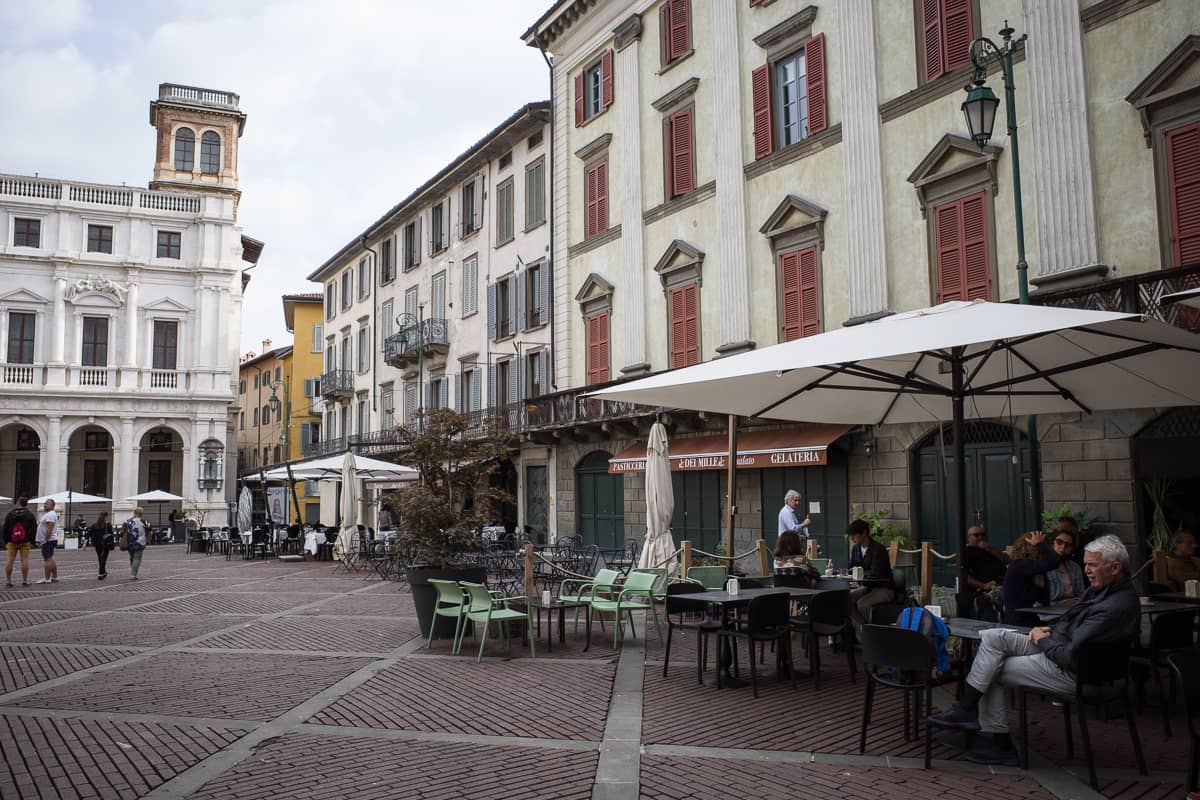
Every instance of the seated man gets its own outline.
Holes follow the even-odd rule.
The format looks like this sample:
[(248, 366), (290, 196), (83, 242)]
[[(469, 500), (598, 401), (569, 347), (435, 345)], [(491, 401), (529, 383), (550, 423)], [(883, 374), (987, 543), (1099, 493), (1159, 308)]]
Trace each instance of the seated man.
[(850, 618), (859, 633), (871, 607), (893, 601), (894, 593), (890, 559), (887, 549), (871, 537), (869, 524), (863, 520), (854, 520), (849, 526), (848, 535), (852, 543), (849, 565), (851, 569), (858, 567), (863, 567), (863, 579), (859, 582), (861, 586), (850, 593)]
[(1183, 591), (1187, 580), (1195, 580), (1200, 579), (1200, 559), (1196, 555), (1196, 540), (1194, 534), (1190, 531), (1185, 529), (1176, 534), (1172, 540), (1172, 550), (1167, 557), (1167, 578), (1172, 587), (1179, 591)]
[(1140, 636), (1141, 606), (1129, 576), (1129, 554), (1117, 536), (1107, 535), (1093, 541), (1085, 547), (1084, 568), (1090, 585), (1079, 601), (1050, 627), (1034, 627), (1027, 636), (1004, 628), (985, 629), (960, 701), (943, 712), (928, 717), (931, 724), (968, 730), (979, 730), (991, 735), (992, 741), (968, 751), (967, 758), (974, 763), (1016, 765), (1019, 761), (1008, 732), (1007, 708), (1003, 686), (1014, 685), (1057, 692), (1074, 692), (1077, 649), (1085, 644), (1133, 642)]
[(985, 530), (979, 526), (972, 526), (967, 531), (968, 541), (961, 554), (967, 588), (958, 594), (957, 601), (960, 614), (967, 617), (990, 621), (998, 621), (999, 615), (995, 606), (985, 595), (1002, 584), (1009, 559), (1005, 552), (990, 545)]

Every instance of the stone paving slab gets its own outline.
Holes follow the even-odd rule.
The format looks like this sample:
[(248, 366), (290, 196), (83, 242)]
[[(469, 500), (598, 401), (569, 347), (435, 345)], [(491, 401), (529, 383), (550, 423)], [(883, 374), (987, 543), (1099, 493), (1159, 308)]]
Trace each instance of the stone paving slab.
[(60, 622), (53, 625), (0, 633), (0, 641), (15, 641), (78, 644), (161, 646), (181, 642), (229, 626), (229, 619), (208, 615), (150, 615), (133, 612), (110, 612), (101, 617), (92, 616)]
[(229, 579), (213, 578), (190, 578), (168, 577), (159, 578), (146, 575), (143, 570), (138, 581), (111, 575), (102, 591), (143, 592), (167, 592), (178, 594), (212, 591), (227, 591), (237, 584), (254, 580), (250, 578), (233, 578)]
[(60, 611), (24, 610), (0, 610), (0, 631), (11, 631), (78, 616), (78, 614)]
[(361, 618), (349, 623), (343, 619), (305, 616), (287, 616), (254, 623), (246, 627), (216, 635), (193, 645), (200, 648), (256, 648), (265, 649), (343, 652), (370, 652), (385, 653), (414, 638), (418, 633), (416, 620), (391, 620), (372, 617)]
[[(311, 800), (358, 800), (464, 798), (475, 800), (514, 800), (518, 798), (554, 798), (558, 800), (587, 800), (591, 797), (597, 754), (535, 747), (493, 746), (447, 742), (373, 741), (307, 734), (290, 734), (267, 743), (249, 758), (194, 794), (195, 800), (216, 800), (235, 796), (241, 800), (304, 798)], [(320, 760), (322, 767), (314, 769), (314, 762)]]
[(139, 651), (130, 649), (75, 647), (50, 647), (34, 645), (6, 645), (0, 648), (0, 694), (24, 688), (49, 679), (56, 678), (99, 665), (113, 662), (134, 654)]
[(348, 596), (344, 595), (331, 596), (319, 605), (306, 612), (319, 616), (330, 615), (358, 615), (396, 617), (415, 617), (415, 608), (411, 595), (397, 593), (379, 594), (357, 593)]
[(141, 606), (134, 610), (146, 613), (202, 613), (252, 616), (277, 613), (313, 602), (313, 597), (304, 593), (258, 595), (250, 593), (211, 592), (171, 598)]
[(177, 597), (178, 593), (168, 592), (83, 591), (60, 591), (55, 593), (45, 592), (33, 597), (13, 601), (0, 606), (1, 611), (30, 609), (90, 612), (101, 611), (111, 611), (154, 601)]

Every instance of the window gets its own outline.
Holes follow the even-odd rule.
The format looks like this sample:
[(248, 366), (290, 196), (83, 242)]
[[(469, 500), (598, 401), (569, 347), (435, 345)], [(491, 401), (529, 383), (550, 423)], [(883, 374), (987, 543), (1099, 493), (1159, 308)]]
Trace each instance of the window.
[(444, 320), (446, 315), (446, 273), (443, 271), (433, 276), (431, 283), (431, 289), (430, 318), (437, 320)]
[(322, 352), (323, 332), (323, 325), (320, 323), (312, 323), (310, 352), (318, 354)]
[(587, 339), (586, 343), (587, 355), (587, 383), (591, 384), (607, 382), (609, 378), (609, 312), (605, 311), (586, 317)]
[(356, 431), (360, 436), (369, 432), (369, 409), (367, 400), (364, 394), (360, 396), (357, 403), (357, 410)]
[(1200, 122), (1195, 122), (1166, 132), (1164, 144), (1170, 218), (1171, 253), (1174, 267), (1200, 261)]
[(526, 398), (532, 398), (538, 397), (547, 391), (546, 377), (548, 361), (548, 351), (543, 350), (526, 355), (525, 371), (527, 383), (525, 388)]
[(8, 341), (7, 364), (34, 364), (34, 350), (36, 314), (23, 312), (10, 312), (8, 322)]
[(336, 315), (337, 307), (337, 283), (336, 280), (328, 283), (325, 288), (325, 315), (327, 320), (331, 319)]
[(585, 238), (590, 238), (604, 232), (608, 229), (608, 200), (607, 159), (596, 162), (586, 167), (585, 182), (586, 197)]
[(970, 61), (969, 48), (974, 36), (974, 12), (972, 0), (919, 0), (919, 14), (921, 34), (918, 40), (918, 67), (924, 82), (930, 81), (968, 65)]
[(389, 237), (382, 242), (380, 246), (381, 274), (381, 283), (386, 284), (393, 280), (395, 276), (395, 260), (393, 248), (394, 239)]
[(146, 449), (150, 451), (163, 452), (170, 452), (172, 448), (172, 434), (168, 431), (159, 430), (151, 432), (146, 436), (147, 444)]
[(353, 300), (352, 290), (353, 288), (353, 274), (352, 270), (348, 269), (341, 274), (341, 306), (342, 310), (346, 310), (351, 307)]
[(381, 425), (382, 429), (389, 430), (395, 426), (394, 411), (394, 396), (392, 388), (384, 389), (381, 395), (382, 414)]
[(339, 421), (341, 432), (343, 437), (349, 437), (352, 433), (350, 422), (351, 404), (345, 404), (340, 407), (339, 412)]
[(326, 352), (326, 364), (325, 366), (326, 372), (331, 372), (337, 369), (336, 346), (331, 342), (328, 346)]
[(414, 325), (418, 314), (419, 298), (417, 286), (413, 286), (406, 290), (404, 298), (405, 314), (409, 315)]
[(111, 254), (113, 241), (113, 230), (112, 226), (104, 225), (93, 225), (89, 224), (88, 229), (87, 252), (91, 252)]
[(244, 396), (246, 389), (246, 381), (242, 378), (239, 382), (239, 388), (238, 392)]
[(219, 173), (221, 147), (219, 134), (212, 131), (206, 131), (201, 138), (201, 172), (207, 174), (215, 174)]
[(511, 150), (499, 157), (498, 164), (498, 169), (501, 170), (505, 169), (511, 166), (512, 162), (512, 152)]
[(380, 332), (382, 337), (386, 342), (395, 332), (395, 321), (393, 313), (393, 301), (390, 299), (381, 303), (380, 312)]
[(605, 50), (598, 61), (594, 62), (575, 76), (575, 123), (577, 127), (606, 110), (613, 103), (613, 50)]
[(548, 281), (549, 271), (544, 260), (529, 265), (525, 272), (523, 281), (525, 318), (522, 322), (523, 330), (529, 330), (548, 323), (548, 304), (549, 286)]
[(477, 277), (478, 265), (477, 258), (473, 256), (463, 261), (462, 290), (462, 314), (464, 318), (477, 313)]
[(753, 127), (756, 160), (769, 155), (777, 148), (793, 144), (825, 130), (827, 123), (824, 33), (810, 38), (802, 48), (784, 57), (752, 70)]
[(694, 107), (690, 106), (665, 117), (664, 123), (665, 183), (666, 196), (668, 200), (691, 192), (694, 187), (694, 151), (695, 147), (693, 125)]
[(412, 424), (416, 419), (416, 413), (418, 409), (418, 388), (416, 382), (410, 381), (405, 383), (404, 390), (404, 398), (405, 406), (404, 411), (406, 424)]
[(518, 314), (517, 303), (518, 293), (515, 275), (510, 275), (488, 286), (488, 327), (489, 339), (494, 341), (511, 336), (516, 332), (516, 321)]
[(371, 276), (370, 263), (369, 258), (365, 257), (360, 259), (357, 265), (357, 276), (359, 291), (359, 300), (364, 299), (370, 295), (371, 287)]
[(420, 218), (403, 226), (404, 267), (406, 271), (413, 268), (419, 264), (421, 259), (420, 240)]
[(480, 229), (482, 221), (482, 175), (462, 185), (462, 196), (460, 208), (461, 214), (461, 236), (465, 237)]
[(660, 7), (661, 63), (664, 67), (691, 53), (690, 0), (668, 0)]
[(162, 370), (173, 370), (177, 369), (178, 322), (169, 320), (157, 320), (153, 322), (152, 368)]
[(260, 418), (264, 426), (270, 424), (270, 409), (269, 405), (264, 404), (261, 408)]
[(426, 404), (426, 407), (431, 409), (448, 407), (448, 402), (449, 382), (445, 375), (430, 379), (429, 386), (429, 393)]
[(274, 369), (273, 383), (279, 384), (281, 379), (281, 366), (276, 365)]
[(260, 387), (260, 373), (255, 372), (254, 376), (254, 380), (253, 387), (256, 390)]
[(529, 136), (527, 140), (527, 149), (532, 150), (540, 146), (543, 141), (543, 131), (537, 131)]
[(358, 330), (358, 372), (363, 373), (367, 372), (370, 364), (368, 340), (369, 342), (368, 329), (364, 327)]
[(489, 388), (489, 404), (493, 409), (517, 402), (516, 369), (516, 361), (512, 359), (507, 359), (495, 363), (491, 378), (491, 384)]
[(455, 409), (467, 413), (476, 412), (481, 409), (481, 377), (479, 368), (463, 369), (459, 376), (458, 387), (455, 398)]
[(779, 254), (781, 298), (781, 341), (787, 341), (820, 333), (820, 297), (818, 279), (818, 248), (812, 247)]
[(246, 416), (244, 410), (239, 413), (239, 429), (244, 430), (246, 426)]
[(194, 165), (195, 141), (194, 133), (190, 128), (182, 127), (177, 130), (175, 135), (174, 164), (175, 170), (192, 172)]
[(157, 231), (157, 256), (160, 258), (179, 259), (181, 256), (181, 233), (170, 231)]
[(510, 178), (497, 187), (497, 200), (496, 204), (497, 226), (496, 238), (497, 244), (503, 244), (510, 241), (514, 238), (514, 181)]
[(84, 443), (84, 449), (87, 451), (97, 451), (109, 449), (110, 445), (109, 434), (105, 431), (101, 431), (94, 430), (85, 432)]
[(448, 222), (449, 197), (440, 202), (432, 207), (430, 212), (431, 226), (430, 234), (431, 238), (431, 254), (439, 253), (449, 245)]
[(545, 222), (545, 160), (540, 158), (534, 163), (526, 167), (525, 178), (525, 230), (531, 230)]
[(82, 322), (82, 342), (81, 365), (85, 367), (107, 367), (109, 318), (105, 317), (90, 317), (84, 316)]
[(27, 247), (36, 248), (40, 247), (40, 219), (14, 218), (14, 232), (13, 245), (19, 247)]
[(352, 347), (353, 343), (350, 335), (346, 334), (342, 339), (341, 345), (340, 362), (342, 370), (348, 371), (354, 368), (353, 351)]
[(937, 287), (937, 303), (955, 300), (992, 300), (988, 206), (985, 192), (980, 192), (935, 207), (933, 216)]
[(89, 494), (95, 494), (103, 496), (108, 494), (108, 462), (103, 460), (85, 460), (83, 464), (83, 481), (82, 492)]
[(669, 290), (670, 338), (670, 356), (669, 363), (672, 368), (692, 365), (699, 363), (698, 284), (692, 283)]

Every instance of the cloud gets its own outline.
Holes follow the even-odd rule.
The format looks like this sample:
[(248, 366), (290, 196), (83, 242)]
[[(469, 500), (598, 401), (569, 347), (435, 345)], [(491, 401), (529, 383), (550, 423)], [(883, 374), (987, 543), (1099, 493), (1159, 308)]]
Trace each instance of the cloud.
[(0, 6), (0, 30), (5, 31), (5, 38), (9, 40), (5, 46), (25, 47), (44, 42), (61, 40), (83, 30), (88, 21), (88, 4), (83, 0), (40, 0), (36, 3), (4, 1)]

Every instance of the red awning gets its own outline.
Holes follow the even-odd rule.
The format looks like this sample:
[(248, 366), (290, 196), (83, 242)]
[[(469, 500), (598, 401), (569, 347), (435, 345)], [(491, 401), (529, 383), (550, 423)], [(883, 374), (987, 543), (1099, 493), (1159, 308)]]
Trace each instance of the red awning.
[[(786, 429), (739, 432), (738, 437), (737, 467), (750, 469), (779, 467), (825, 466), (827, 459), (827, 447), (854, 427), (850, 425), (813, 423)], [(725, 433), (691, 438), (674, 439), (669, 443), (671, 471), (725, 469), (728, 455), (728, 439)], [(610, 474), (645, 471), (646, 443), (642, 440), (628, 447), (610, 459), (608, 470)]]

